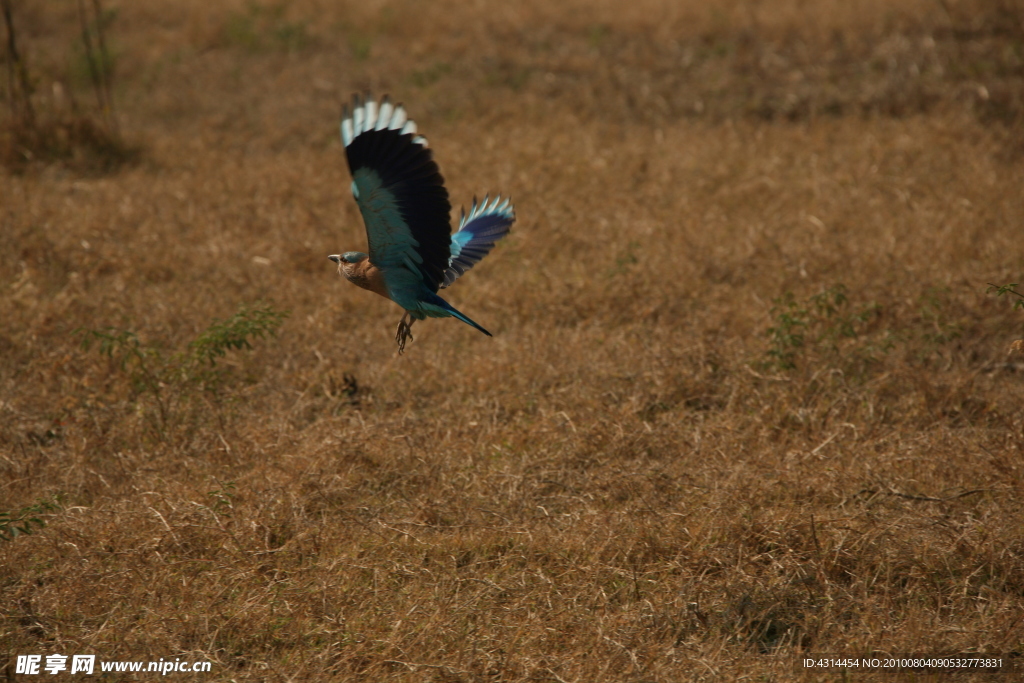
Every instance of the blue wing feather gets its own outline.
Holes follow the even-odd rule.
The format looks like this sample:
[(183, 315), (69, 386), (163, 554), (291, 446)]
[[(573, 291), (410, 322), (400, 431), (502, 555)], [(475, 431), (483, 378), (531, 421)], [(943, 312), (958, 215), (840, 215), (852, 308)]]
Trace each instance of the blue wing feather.
[(468, 216), (463, 214), (458, 231), (452, 236), (449, 220), (451, 207), (442, 177), (425, 138), (421, 136), (401, 105), (392, 105), (386, 96), (379, 104), (356, 95), (351, 111), (346, 107), (340, 127), (341, 136), (352, 177), (352, 191), (364, 220), (368, 241), (369, 261), (382, 272), (390, 298), (417, 319), (429, 317), (454, 317), (488, 335), (488, 331), (436, 295), (439, 287), (446, 287), (486, 255), (509, 230), (516, 217), (510, 200), (498, 198), (478, 204), (475, 199)]
[(459, 230), (451, 236), (450, 249), (450, 259), (441, 287), (448, 287), (458, 278), (487, 255), (499, 240), (506, 236), (515, 220), (514, 208), (509, 198), (504, 200), (499, 196), (489, 202), (487, 196), (479, 205), (475, 198), (469, 214), (461, 217)]

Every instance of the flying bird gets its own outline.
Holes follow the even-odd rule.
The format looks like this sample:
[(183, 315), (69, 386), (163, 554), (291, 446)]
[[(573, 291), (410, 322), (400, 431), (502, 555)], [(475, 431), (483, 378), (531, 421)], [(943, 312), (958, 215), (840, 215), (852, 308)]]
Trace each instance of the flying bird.
[(351, 189), (367, 229), (368, 253), (351, 251), (327, 257), (338, 264), (339, 273), (350, 282), (392, 300), (405, 310), (396, 332), (398, 351), (403, 352), (414, 322), (429, 317), (455, 317), (491, 337), (487, 330), (437, 295), (438, 290), (447, 287), (489, 253), (499, 239), (507, 235), (516, 217), (510, 198), (486, 196), (482, 202), (474, 201), (468, 214), (463, 210), (457, 232), (450, 232), (451, 207), (444, 181), (427, 143), (400, 103), (393, 106), (386, 95), (379, 103), (356, 94), (351, 109), (346, 105), (341, 122), (341, 136), (352, 178)]

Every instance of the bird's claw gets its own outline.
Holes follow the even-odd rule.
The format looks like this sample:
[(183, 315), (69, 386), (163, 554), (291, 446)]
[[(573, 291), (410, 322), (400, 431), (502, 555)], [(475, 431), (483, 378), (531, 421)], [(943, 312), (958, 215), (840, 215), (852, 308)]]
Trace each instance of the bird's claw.
[(395, 340), (398, 346), (398, 351), (400, 355), (403, 353), (407, 341), (413, 339), (413, 335), (411, 333), (411, 324), (406, 321), (406, 317), (403, 317), (400, 321), (397, 328)]

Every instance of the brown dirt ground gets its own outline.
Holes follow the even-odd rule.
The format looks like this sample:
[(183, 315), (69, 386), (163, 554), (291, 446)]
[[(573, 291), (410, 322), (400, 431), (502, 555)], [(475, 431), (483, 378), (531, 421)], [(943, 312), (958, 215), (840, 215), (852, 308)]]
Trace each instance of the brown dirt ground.
[[(0, 542), (0, 659), (12, 681), (14, 654), (97, 654), (102, 660), (208, 659), (213, 671), (194, 680), (526, 681), (837, 680), (841, 672), (802, 669), (806, 653), (1024, 653), (1024, 357), (1007, 351), (1023, 335), (1024, 314), (986, 286), (1024, 281), (1024, 4), (1010, 0), (756, 2), (433, 2), (107, 2), (117, 116), (130, 156), (76, 138), (68, 121), (97, 121), (72, 2), (14, 3), (18, 37), (35, 86), (34, 107), (63, 145), (48, 158), (6, 121), (0, 210), (0, 514), (59, 497), (35, 533)], [(404, 357), (391, 340), (400, 309), (339, 279), (325, 255), (366, 244), (336, 132), (342, 102), (364, 88), (402, 100), (434, 149), (456, 206), (488, 191), (513, 194), (519, 219), (512, 235), (446, 295), (496, 336), (491, 340), (453, 319), (422, 322)], [(209, 373), (183, 363), (183, 349), (213, 323), (261, 300), (290, 315), (275, 335), (228, 355)], [(81, 329), (134, 331), (147, 374), (81, 345)]]

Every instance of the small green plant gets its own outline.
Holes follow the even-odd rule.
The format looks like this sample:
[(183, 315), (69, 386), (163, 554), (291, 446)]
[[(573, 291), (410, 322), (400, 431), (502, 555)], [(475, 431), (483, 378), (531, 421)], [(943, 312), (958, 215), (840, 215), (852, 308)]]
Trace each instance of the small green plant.
[(635, 240), (630, 240), (622, 250), (616, 253), (615, 258), (615, 265), (608, 270), (608, 276), (613, 277), (622, 275), (628, 272), (632, 266), (636, 265), (640, 260), (637, 254), (640, 249), (640, 243)]
[(768, 364), (784, 370), (796, 368), (797, 352), (803, 348), (805, 339), (804, 332), (808, 325), (807, 319), (809, 311), (797, 303), (792, 292), (787, 292), (781, 297), (775, 298), (770, 313), (776, 324), (766, 330), (772, 347), (766, 352), (769, 359)]
[(365, 61), (370, 58), (373, 42), (373, 37), (364, 33), (353, 33), (348, 36), (348, 44), (354, 58), (358, 61)]
[(234, 507), (234, 500), (238, 497), (234, 492), (237, 487), (236, 483), (233, 481), (222, 482), (218, 481), (220, 488), (209, 491), (207, 495), (213, 499), (212, 504), (210, 507), (215, 513), (223, 515), (230, 514)]
[(451, 72), (451, 66), (444, 62), (436, 62), (423, 69), (417, 70), (410, 73), (408, 79), (411, 84), (418, 87), (427, 87), (439, 81), (446, 75)]
[(228, 43), (242, 47), (252, 52), (271, 50), (295, 51), (306, 47), (311, 41), (306, 22), (290, 22), (283, 17), (287, 6), (283, 3), (266, 5), (256, 2), (249, 2), (245, 11), (232, 14), (224, 26), (224, 38)]
[(590, 26), (587, 30), (587, 43), (591, 48), (596, 49), (602, 46), (611, 34), (611, 28), (608, 24), (602, 23), (597, 23)]
[(1012, 283), (1001, 285), (996, 285), (988, 282), (988, 288), (985, 293), (990, 293), (995, 292), (996, 296), (1003, 296), (1007, 294), (1017, 297), (1014, 303), (1014, 310), (1020, 309), (1024, 309), (1024, 294), (1016, 290), (1020, 283)]
[(821, 340), (829, 342), (833, 351), (838, 351), (839, 340), (844, 338), (851, 339), (859, 336), (865, 323), (878, 313), (880, 307), (875, 304), (867, 305), (853, 311), (848, 310), (850, 302), (844, 285), (840, 283), (825, 289), (809, 298), (819, 318), (830, 322), (822, 330)]
[(928, 286), (918, 299), (920, 319), (930, 328), (923, 333), (924, 340), (934, 346), (940, 346), (960, 337), (962, 333), (962, 327), (960, 323), (951, 319), (952, 301), (949, 287)]
[[(1014, 301), (1013, 310), (1024, 309), (1024, 294), (1016, 289), (1019, 285), (1018, 283), (1012, 283), (1001, 285), (996, 285), (989, 283), (987, 293), (995, 292), (997, 296), (1003, 296), (1009, 294), (1018, 298)], [(1017, 339), (1010, 345), (1010, 353), (1016, 353), (1024, 352), (1024, 340)]]
[(161, 421), (166, 420), (167, 410), (162, 393), (164, 384), (160, 369), (161, 361), (160, 353), (156, 349), (143, 346), (135, 333), (129, 330), (118, 330), (114, 328), (108, 328), (104, 330), (79, 330), (82, 339), (81, 344), (83, 349), (89, 350), (94, 343), (98, 343), (100, 352), (115, 362), (121, 370), (128, 372), (134, 394), (151, 394), (156, 401), (159, 409)]
[(533, 74), (532, 68), (528, 66), (522, 66), (505, 62), (492, 65), (484, 74), (484, 82), (487, 86), (509, 88), (517, 93), (527, 84)]
[(253, 349), (250, 339), (262, 339), (269, 335), (275, 334), (288, 313), (275, 310), (271, 305), (262, 302), (252, 306), (243, 304), (237, 313), (225, 321), (216, 320), (189, 345), (189, 357), (192, 364), (215, 366), (217, 359), (225, 356), (229, 350)]
[[(781, 370), (796, 369), (798, 360), (809, 348), (838, 353), (843, 340), (863, 336), (867, 322), (879, 311), (878, 305), (867, 305), (851, 311), (846, 286), (839, 283), (812, 295), (805, 300), (799, 302), (791, 291), (773, 300), (770, 313), (775, 322), (767, 331), (770, 345), (765, 366)], [(888, 338), (880, 344), (869, 343), (861, 348), (854, 349), (853, 357), (863, 360), (871, 360), (875, 351), (887, 352), (893, 344)]]
[(252, 350), (252, 340), (274, 335), (289, 313), (276, 310), (270, 303), (261, 302), (251, 306), (243, 304), (236, 314), (226, 320), (216, 320), (182, 351), (167, 355), (155, 347), (143, 345), (134, 331), (111, 328), (96, 330), (78, 330), (83, 349), (88, 350), (97, 344), (100, 352), (113, 360), (122, 371), (128, 373), (134, 401), (145, 395), (156, 404), (155, 421), (161, 433), (172, 418), (175, 406), (199, 392), (218, 397), (227, 383), (227, 372), (217, 366), (217, 360), (234, 350)]
[(17, 536), (31, 534), (34, 526), (37, 530), (45, 527), (46, 523), (41, 516), (58, 511), (60, 507), (60, 500), (58, 495), (48, 499), (39, 498), (34, 504), (23, 507), (16, 511), (6, 511), (0, 512), (0, 540), (7, 541), (13, 541)]

